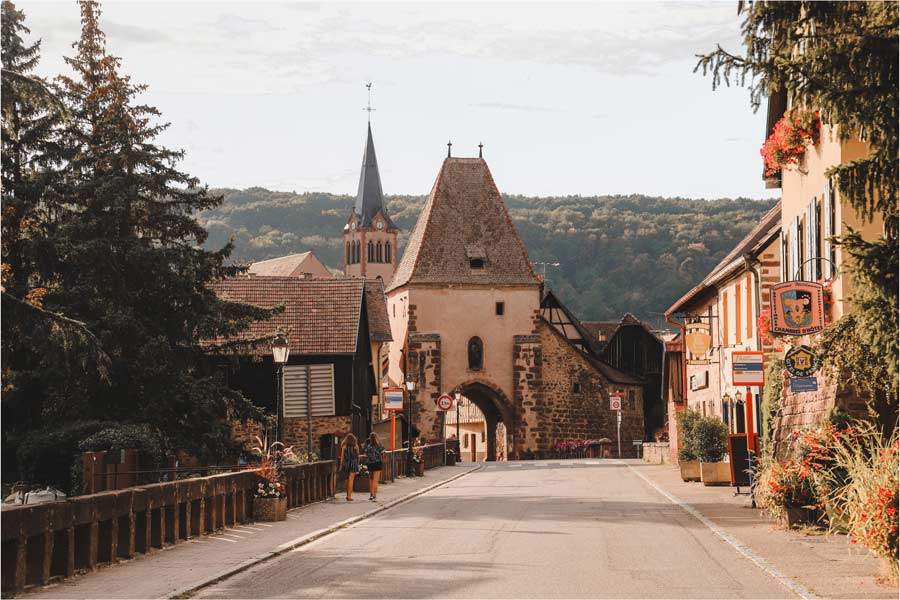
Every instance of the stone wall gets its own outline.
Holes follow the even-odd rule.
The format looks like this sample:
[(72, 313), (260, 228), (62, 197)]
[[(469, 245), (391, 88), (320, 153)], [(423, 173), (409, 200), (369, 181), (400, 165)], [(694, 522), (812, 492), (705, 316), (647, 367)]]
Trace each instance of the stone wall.
[[(351, 416), (328, 416), (326, 417), (312, 417), (312, 447), (315, 454), (320, 454), (320, 438), (324, 435), (334, 435), (340, 438), (351, 432)], [(285, 445), (294, 447), (295, 452), (300, 453), (307, 451), (307, 441), (308, 423), (305, 417), (287, 417), (284, 421), (283, 428)]]
[(548, 432), (541, 420), (541, 416), (544, 412), (543, 377), (542, 373), (543, 365), (540, 335), (519, 335), (514, 337), (513, 356), (513, 380), (514, 396), (513, 400), (517, 413), (515, 426), (508, 428), (513, 437), (513, 447), (509, 449), (509, 458), (519, 457), (527, 449), (546, 449), (549, 443)]
[(525, 450), (549, 451), (556, 442), (569, 439), (590, 439), (609, 438), (615, 447), (617, 436), (616, 413), (610, 409), (609, 393), (618, 390), (635, 390), (634, 403), (626, 401), (622, 411), (621, 439), (623, 456), (637, 456), (637, 449), (632, 444), (632, 440), (642, 440), (644, 431), (643, 420), (643, 400), (640, 386), (625, 386), (612, 383), (605, 379), (583, 354), (568, 343), (550, 325), (541, 325), (540, 332), (542, 355), (542, 385), (543, 401), (536, 409), (543, 427), (537, 447), (526, 446)]
[(436, 401), (442, 393), (441, 383), (441, 338), (439, 334), (414, 333), (414, 306), (410, 306), (410, 333), (408, 338), (407, 373), (417, 373), (417, 388), (415, 402), (413, 406), (413, 423), (423, 437), (428, 441), (441, 440), (443, 423), (443, 414), (436, 409)]

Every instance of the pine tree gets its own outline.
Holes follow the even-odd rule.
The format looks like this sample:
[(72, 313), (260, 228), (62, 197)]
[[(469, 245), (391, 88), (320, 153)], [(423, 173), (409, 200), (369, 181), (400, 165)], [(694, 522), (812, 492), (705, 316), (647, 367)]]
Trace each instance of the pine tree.
[[(82, 32), (73, 57), (65, 59), (73, 72), (55, 81), (67, 113), (55, 136), (60, 158), (52, 193), (42, 191), (42, 199), (62, 198), (46, 239), (52, 261), (51, 281), (42, 297), (42, 309), (84, 324), (94, 334), (108, 359), (107, 378), (92, 372), (44, 372), (40, 426), (44, 439), (59, 439), (54, 430), (65, 430), (82, 438), (104, 428), (94, 439), (116, 440), (118, 444), (157, 445), (155, 438), (162, 438), (165, 446), (187, 450), (206, 460), (222, 460), (229, 450), (228, 418), (262, 416), (242, 395), (228, 388), (209, 367), (211, 347), (200, 342), (241, 333), (254, 320), (268, 317), (274, 312), (218, 299), (207, 284), (217, 279), (240, 274), (240, 268), (226, 265), (232, 244), (213, 252), (203, 248), (207, 233), (196, 221), (197, 212), (219, 205), (223, 201), (177, 167), (184, 153), (157, 145), (156, 138), (166, 128), (157, 109), (138, 102), (144, 88), (122, 73), (121, 60), (107, 53), (105, 36), (99, 27), (100, 5), (91, 0), (80, 3)], [(151, 436), (154, 440), (128, 440), (136, 435)]]
[(897, 2), (758, 2), (739, 3), (745, 16), (742, 28), (746, 53), (740, 56), (721, 49), (700, 57), (696, 68), (713, 74), (713, 85), (737, 83), (751, 87), (751, 104), (756, 109), (767, 95), (785, 91), (792, 100), (821, 111), (824, 122), (835, 124), (842, 140), (857, 136), (869, 144), (869, 156), (833, 167), (828, 172), (842, 197), (865, 219), (879, 214), (886, 222), (883, 238), (866, 241), (854, 230), (836, 241), (850, 258), (844, 269), (854, 276), (853, 312), (825, 330), (820, 343), (825, 366), (838, 371), (859, 389), (871, 393), (871, 406), (885, 425), (896, 426), (899, 378), (898, 371), (898, 174), (898, 7)]

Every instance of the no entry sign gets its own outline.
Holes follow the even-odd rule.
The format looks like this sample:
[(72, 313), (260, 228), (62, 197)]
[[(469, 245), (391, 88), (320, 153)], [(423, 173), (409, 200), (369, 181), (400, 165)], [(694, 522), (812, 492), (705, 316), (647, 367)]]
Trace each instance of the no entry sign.
[(764, 374), (763, 370), (764, 360), (764, 354), (761, 352), (732, 352), (732, 359), (733, 363), (732, 372), (732, 384), (735, 386), (764, 386)]

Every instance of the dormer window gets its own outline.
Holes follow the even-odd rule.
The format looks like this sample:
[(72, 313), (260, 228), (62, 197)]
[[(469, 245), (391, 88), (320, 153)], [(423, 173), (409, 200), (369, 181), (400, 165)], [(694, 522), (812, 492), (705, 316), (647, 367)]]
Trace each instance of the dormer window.
[(474, 270), (482, 270), (485, 268), (486, 254), (484, 249), (482, 246), (475, 244), (465, 245), (466, 256), (469, 262), (470, 268)]

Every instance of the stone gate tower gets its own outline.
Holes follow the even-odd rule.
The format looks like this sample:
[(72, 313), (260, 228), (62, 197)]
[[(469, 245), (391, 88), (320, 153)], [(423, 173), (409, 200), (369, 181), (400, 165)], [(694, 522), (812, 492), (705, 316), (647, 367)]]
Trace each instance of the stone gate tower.
[(371, 129), (369, 124), (356, 201), (343, 232), (344, 254), (344, 272), (345, 276), (373, 278), (381, 277), (387, 285), (392, 281), (397, 265), (397, 243), (398, 229), (385, 211), (382, 188)]

